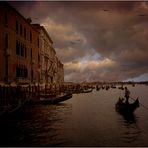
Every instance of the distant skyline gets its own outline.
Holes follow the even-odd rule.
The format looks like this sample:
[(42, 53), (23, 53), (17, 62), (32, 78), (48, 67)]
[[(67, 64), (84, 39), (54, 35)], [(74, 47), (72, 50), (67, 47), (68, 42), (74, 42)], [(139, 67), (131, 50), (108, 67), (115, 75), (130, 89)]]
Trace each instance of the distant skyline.
[(45, 26), (45, 27), (53, 41), (53, 45), (57, 53), (57, 55), (64, 65), (65, 75), (65, 81), (79, 82), (88, 81), (148, 81), (148, 11), (148, 2), (126, 1), (119, 2), (114, 0), (114, 2), (110, 1), (106, 2), (107, 1), (72, 1), (74, 2), (66, 1), (48, 1), (44, 2), (40, 1), (11, 1), (10, 4), (18, 10), (25, 18), (30, 17), (34, 23), (38, 23)]

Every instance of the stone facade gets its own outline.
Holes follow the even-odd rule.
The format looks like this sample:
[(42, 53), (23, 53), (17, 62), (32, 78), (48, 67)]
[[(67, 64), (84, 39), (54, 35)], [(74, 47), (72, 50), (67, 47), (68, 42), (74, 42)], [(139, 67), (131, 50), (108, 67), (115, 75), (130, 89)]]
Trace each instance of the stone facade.
[(41, 62), (40, 67), (40, 82), (43, 83), (53, 83), (54, 81), (54, 74), (53, 72), (55, 68), (54, 66), (55, 64), (55, 59), (56, 53), (52, 45), (53, 43), (53, 42), (48, 34), (46, 30), (43, 26), (41, 26), (38, 24), (33, 24), (34, 28), (39, 31), (40, 35), (39, 34), (40, 44), (40, 64)]
[[(1, 9), (0, 18), (0, 73), (0, 81), (3, 82), (10, 83), (14, 82), (21, 83), (53, 83), (53, 82), (57, 83), (59, 80), (57, 82), (56, 78), (55, 73), (57, 70), (59, 74), (58, 67), (56, 60), (56, 53), (53, 47), (52, 46), (53, 42), (49, 36), (46, 30), (43, 26), (37, 25), (32, 25), (30, 19), (26, 19), (16, 10), (6, 2), (0, 2), (0, 11)], [(63, 70), (61, 66), (61, 71), (63, 74), (64, 68)], [(64, 81), (64, 79), (60, 78), (60, 81)], [(60, 77), (64, 77), (64, 75)]]
[(56, 83), (60, 84), (60, 83), (64, 82), (64, 66), (58, 58), (56, 58), (56, 63), (57, 67), (55, 68), (57, 68), (56, 77)]

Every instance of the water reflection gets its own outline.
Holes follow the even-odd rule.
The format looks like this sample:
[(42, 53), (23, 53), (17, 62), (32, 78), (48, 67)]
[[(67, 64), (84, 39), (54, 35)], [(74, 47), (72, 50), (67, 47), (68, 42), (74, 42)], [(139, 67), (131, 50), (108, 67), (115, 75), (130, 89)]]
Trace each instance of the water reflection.
[(125, 123), (130, 124), (136, 123), (137, 121), (137, 119), (133, 113), (129, 114), (121, 114), (121, 115), (123, 118)]
[(123, 118), (120, 118), (120, 123), (122, 127), (121, 138), (120, 136), (123, 146), (129, 146), (129, 143), (131, 147), (133, 142), (133, 146), (135, 146), (134, 142), (135, 143), (138, 139), (140, 137), (141, 131), (141, 130), (138, 125), (138, 117), (134, 115), (136, 114), (127, 114), (125, 115), (121, 114), (119, 115)]
[[(0, 146), (26, 146), (65, 146), (69, 147), (78, 146), (86, 146), (84, 147), (92, 146), (121, 147), (125, 146), (129, 147), (142, 146), (148, 146), (148, 140), (147, 142), (148, 132), (148, 122), (147, 117), (148, 111), (141, 107), (137, 110), (136, 110), (135, 114), (128, 116), (124, 116), (117, 113), (114, 107), (118, 97), (124, 92), (118, 89), (111, 89), (107, 91), (106, 90), (94, 91), (92, 93), (84, 94), (76, 94), (69, 100), (57, 105), (37, 105), (27, 106), (24, 110), (23, 115), (21, 112), (20, 116), (12, 117), (4, 121), (0, 121)], [(133, 97), (138, 96), (142, 96), (140, 101), (146, 105), (148, 100), (147, 89), (147, 87), (136, 86), (130, 88), (131, 93)]]
[(5, 124), (0, 123), (0, 132), (1, 130), (0, 136), (1, 140), (0, 145), (3, 146), (53, 146), (57, 146), (64, 145), (65, 140), (62, 137), (63, 129), (63, 124), (66, 119), (68, 116), (71, 109), (71, 106), (63, 103), (56, 105), (51, 105), (43, 106), (45, 105), (35, 106), (27, 106), (27, 109), (23, 112), (23, 117), (21, 116), (18, 120), (18, 115), (17, 118), (9, 118), (4, 121)]

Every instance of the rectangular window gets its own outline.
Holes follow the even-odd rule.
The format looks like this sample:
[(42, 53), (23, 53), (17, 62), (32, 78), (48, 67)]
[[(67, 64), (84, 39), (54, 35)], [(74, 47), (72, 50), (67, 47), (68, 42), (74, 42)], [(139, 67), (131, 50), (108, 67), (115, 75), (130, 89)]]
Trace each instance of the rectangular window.
[(22, 75), (20, 76), (24, 77), (24, 71), (25, 67), (26, 66), (22, 65)]
[(19, 41), (16, 41), (16, 55), (19, 55), (20, 53), (20, 45)]
[(16, 21), (16, 33), (18, 33), (19, 29), (19, 25), (17, 19)]
[(19, 77), (19, 69), (17, 65), (16, 70), (16, 77)]
[(24, 28), (24, 37), (26, 40), (26, 28)]
[(26, 67), (24, 70), (24, 77), (27, 78), (28, 76), (28, 69)]
[(32, 47), (30, 50), (30, 56), (32, 60)]
[(22, 57), (25, 57), (25, 47), (22, 43)]
[(24, 66), (20, 65), (20, 77), (23, 77), (23, 68), (22, 67)]
[(19, 54), (17, 55), (21, 55), (21, 42), (19, 42), (19, 50), (18, 48), (19, 52), (18, 51)]
[(16, 70), (16, 77), (18, 77), (27, 78), (28, 76), (28, 70), (25, 65), (17, 65)]
[(5, 42), (4, 45), (5, 47), (3, 48), (8, 49), (8, 33), (5, 33), (5, 40), (4, 38)]
[(22, 37), (22, 24), (20, 24), (20, 34)]
[(21, 77), (21, 72), (22, 70), (21, 65), (17, 65), (16, 70), (16, 77)]
[(21, 54), (20, 54), (23, 58), (24, 56), (24, 46), (21, 42)]
[(32, 32), (30, 30), (30, 42), (32, 42)]
[(33, 81), (33, 70), (31, 70), (31, 81)]
[(25, 46), (24, 50), (25, 54), (25, 58), (27, 58), (27, 48)]
[(7, 79), (8, 76), (8, 59), (6, 59), (5, 64), (5, 75)]

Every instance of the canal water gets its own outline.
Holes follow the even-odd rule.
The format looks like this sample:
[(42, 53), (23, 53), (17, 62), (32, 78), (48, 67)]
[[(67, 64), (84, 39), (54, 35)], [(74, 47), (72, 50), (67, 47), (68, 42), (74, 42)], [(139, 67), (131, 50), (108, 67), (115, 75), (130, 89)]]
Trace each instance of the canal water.
[[(128, 118), (124, 117), (116, 112), (115, 108), (115, 104), (120, 95), (122, 98), (124, 91), (117, 88), (116, 89), (102, 90), (98, 91), (94, 90), (92, 93), (78, 94), (74, 94), (71, 99), (57, 105), (29, 105), (25, 107), (21, 113), (15, 116), (4, 119), (0, 121), (0, 146), (86, 146), (135, 146), (148, 146), (148, 109), (144, 107), (148, 107), (148, 86), (144, 85), (136, 85), (135, 87), (127, 86), (131, 93), (131, 97), (135, 98), (139, 97), (140, 102), (142, 105), (137, 109), (132, 117)], [(134, 100), (130, 100), (131, 102)]]

